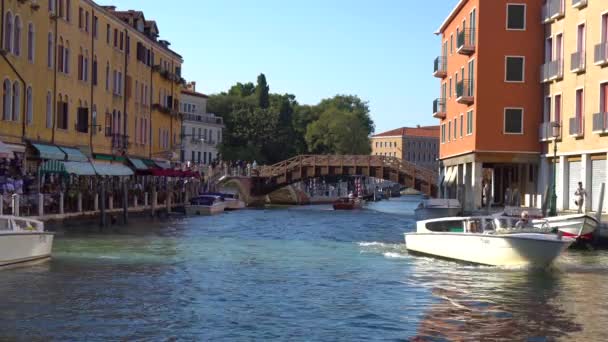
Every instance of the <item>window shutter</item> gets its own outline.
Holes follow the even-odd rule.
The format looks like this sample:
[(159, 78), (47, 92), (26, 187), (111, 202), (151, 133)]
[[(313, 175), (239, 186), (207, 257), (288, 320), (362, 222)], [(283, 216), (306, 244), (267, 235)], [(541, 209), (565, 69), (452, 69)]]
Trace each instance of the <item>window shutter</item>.
[(97, 85), (97, 77), (98, 73), (97, 66), (97, 61), (95, 60), (93, 61), (92, 70), (92, 81), (93, 85)]
[(78, 57), (78, 78), (79, 80), (83, 80), (84, 79), (83, 70), (83, 57), (84, 56), (80, 55)]

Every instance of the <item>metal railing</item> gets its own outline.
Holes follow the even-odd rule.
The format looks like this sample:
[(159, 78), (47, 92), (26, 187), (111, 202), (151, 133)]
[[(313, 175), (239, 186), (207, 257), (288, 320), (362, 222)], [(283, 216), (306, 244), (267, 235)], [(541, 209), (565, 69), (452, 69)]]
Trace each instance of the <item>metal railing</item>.
[(457, 34), (457, 48), (459, 51), (468, 52), (474, 51), (475, 47), (475, 28), (465, 28)]
[(437, 75), (441, 75), (443, 78), (447, 72), (447, 57), (443, 56), (439, 56), (441, 57), (437, 57), (434, 61), (434, 74)]
[(608, 41), (605, 41), (601, 43), (596, 45), (595, 44), (594, 53), (594, 62), (597, 64), (602, 64), (600, 65), (607, 64), (608, 62)]
[(541, 81), (546, 82), (563, 77), (563, 60), (559, 59), (561, 60), (556, 60), (546, 63), (541, 66)]
[(569, 123), (569, 134), (572, 136), (578, 137), (582, 137), (584, 134), (584, 117), (580, 116), (582, 117), (578, 117), (570, 118)]
[[(561, 123), (557, 123), (553, 121), (549, 121), (551, 122), (542, 122), (539, 128), (539, 137), (540, 141), (546, 141), (551, 140), (555, 138), (560, 139), (562, 134)], [(553, 137), (553, 130), (556, 125), (557, 124), (559, 128), (559, 133), (557, 137)]]
[(440, 98), (433, 100), (433, 113), (434, 115), (446, 113), (446, 103), (445, 99), (441, 98)]
[(569, 69), (573, 72), (581, 72), (585, 70), (586, 66), (586, 55), (585, 51), (579, 51), (572, 54), (571, 55), (571, 69)]
[(608, 112), (600, 112), (602, 113), (597, 113), (593, 114), (593, 132), (602, 134), (604, 133), (608, 133)]
[(466, 79), (462, 80), (457, 83), (456, 84), (456, 97), (458, 98), (469, 97), (473, 97), (473, 91), (470, 80)]
[(542, 8), (542, 22), (547, 22), (551, 20), (556, 19), (564, 15), (564, 0), (547, 0), (546, 4)]
[(190, 114), (183, 114), (183, 120), (185, 121), (189, 121), (205, 123), (217, 124), (222, 125), (223, 123), (223, 118), (212, 115), (206, 114), (208, 115)]

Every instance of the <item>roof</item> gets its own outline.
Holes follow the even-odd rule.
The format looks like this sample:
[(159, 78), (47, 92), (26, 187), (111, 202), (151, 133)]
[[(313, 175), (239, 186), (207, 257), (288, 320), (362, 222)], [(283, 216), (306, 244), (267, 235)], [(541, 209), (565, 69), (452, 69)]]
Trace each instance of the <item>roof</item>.
[(469, 0), (460, 0), (453, 10), (452, 11), (437, 30), (434, 34), (441, 34), (462, 8), (467, 2)]
[(202, 93), (197, 92), (185, 89), (180, 92), (183, 94), (190, 95), (192, 96), (204, 98), (208, 98), (208, 96)]
[(399, 128), (381, 133), (372, 136), (372, 138), (392, 137), (399, 136), (409, 136), (428, 137), (439, 138), (439, 134), (440, 126), (424, 126), (422, 127), (405, 127)]

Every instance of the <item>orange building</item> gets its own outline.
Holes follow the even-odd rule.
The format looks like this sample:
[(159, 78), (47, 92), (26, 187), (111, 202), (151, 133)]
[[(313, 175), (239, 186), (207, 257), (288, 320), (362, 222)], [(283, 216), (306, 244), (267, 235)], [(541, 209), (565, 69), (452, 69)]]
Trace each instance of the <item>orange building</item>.
[(433, 103), (434, 117), (440, 119), (441, 130), (440, 145), (440, 187), (444, 197), (459, 198), (468, 211), (481, 207), (483, 182), (491, 182), (493, 203), (503, 203), (505, 191), (508, 187), (518, 188), (522, 201), (536, 206), (537, 188), (534, 181), (537, 175), (540, 151), (538, 128), (542, 118), (542, 88), (539, 77), (540, 66), (543, 62), (543, 52), (539, 45), (544, 36), (544, 27), (541, 23), (542, 0), (461, 0), (441, 25), (437, 33), (442, 39), (441, 56), (435, 60), (434, 76), (441, 79), (440, 98)]

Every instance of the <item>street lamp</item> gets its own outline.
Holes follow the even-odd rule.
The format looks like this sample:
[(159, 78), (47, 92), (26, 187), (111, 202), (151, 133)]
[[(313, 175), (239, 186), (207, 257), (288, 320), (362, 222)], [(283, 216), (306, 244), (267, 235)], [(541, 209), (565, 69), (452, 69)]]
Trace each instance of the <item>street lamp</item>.
[(553, 166), (553, 178), (552, 189), (551, 206), (549, 216), (557, 216), (557, 207), (556, 209), (557, 203), (556, 183), (557, 179), (556, 177), (557, 161), (557, 140), (560, 135), (560, 124), (557, 122), (553, 122), (551, 125), (554, 151)]

